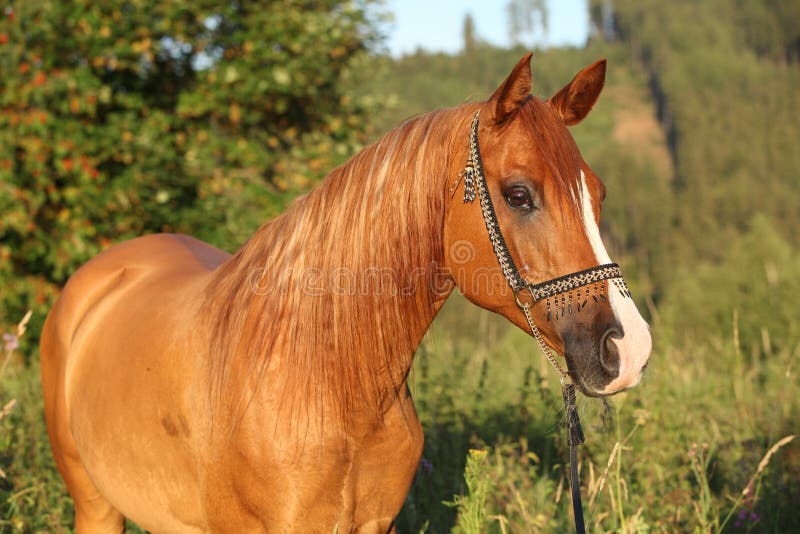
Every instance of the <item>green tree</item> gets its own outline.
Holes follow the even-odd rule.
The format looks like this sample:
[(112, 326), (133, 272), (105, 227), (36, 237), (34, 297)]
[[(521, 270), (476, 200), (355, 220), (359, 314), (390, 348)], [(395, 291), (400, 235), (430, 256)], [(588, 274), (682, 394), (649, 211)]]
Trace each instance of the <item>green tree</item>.
[(510, 0), (506, 5), (506, 10), (510, 41), (516, 45), (520, 45), (523, 43), (525, 36), (535, 36), (540, 30), (542, 35), (546, 35), (548, 30), (548, 16), (547, 7), (544, 0)]
[(474, 20), (471, 14), (467, 13), (464, 18), (462, 29), (463, 47), (463, 53), (468, 56), (472, 54), (476, 46), (477, 39), (476, 34)]
[(366, 108), (361, 101), (350, 97), (342, 90), (359, 59), (378, 39), (371, 0), (342, 4), (338, 2), (266, 1), (239, 3), (176, 0), (74, 1), (29, 0), (10, 3), (0, 15), (0, 246), (0, 321), (10, 321), (35, 307), (34, 326), (41, 321), (58, 288), (79, 265), (115, 241), (154, 231), (188, 231), (231, 249), (262, 220), (280, 209), (289, 197), (306, 188), (360, 145)]

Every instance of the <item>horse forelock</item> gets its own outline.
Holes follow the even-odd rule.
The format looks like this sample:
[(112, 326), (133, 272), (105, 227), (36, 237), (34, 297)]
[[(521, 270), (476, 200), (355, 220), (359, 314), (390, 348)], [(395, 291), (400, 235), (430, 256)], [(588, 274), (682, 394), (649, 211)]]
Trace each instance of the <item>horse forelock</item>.
[(575, 142), (564, 123), (548, 105), (537, 98), (533, 96), (520, 106), (518, 119), (533, 140), (542, 156), (542, 164), (549, 168), (548, 176), (555, 186), (563, 215), (572, 214), (578, 216), (573, 218), (579, 221), (582, 215), (581, 186), (581, 155)]
[[(307, 411), (344, 420), (350, 412), (381, 409), (381, 403), (404, 382), (417, 344), (435, 314), (435, 302), (441, 298), (430, 284), (433, 271), (441, 264), (445, 197), (454, 148), (462, 148), (472, 105), (433, 112), (403, 123), (330, 173), (317, 189), (293, 203), (284, 214), (262, 226), (216, 274), (202, 311), (209, 322), (212, 414), (222, 409), (233, 410), (233, 425), (250, 400), (237, 391), (254, 392), (275, 363), (282, 371), (280, 388), (281, 409)], [(235, 380), (235, 371), (248, 378)]]

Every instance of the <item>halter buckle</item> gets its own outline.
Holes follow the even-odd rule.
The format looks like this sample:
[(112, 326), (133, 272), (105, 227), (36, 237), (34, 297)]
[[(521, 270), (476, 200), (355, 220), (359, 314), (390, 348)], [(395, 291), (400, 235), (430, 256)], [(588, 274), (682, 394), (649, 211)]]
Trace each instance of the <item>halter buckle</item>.
[[(524, 309), (526, 308), (530, 309), (537, 301), (534, 297), (531, 291), (529, 286), (524, 286), (514, 290), (514, 296), (516, 303), (519, 307)], [(528, 302), (527, 298), (520, 299), (520, 294), (526, 291), (528, 295), (530, 295)]]

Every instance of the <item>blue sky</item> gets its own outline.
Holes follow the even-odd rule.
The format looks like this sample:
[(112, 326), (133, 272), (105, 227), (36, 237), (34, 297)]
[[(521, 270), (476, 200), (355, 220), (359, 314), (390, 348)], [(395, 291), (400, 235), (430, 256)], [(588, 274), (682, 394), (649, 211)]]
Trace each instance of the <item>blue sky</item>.
[[(388, 44), (391, 55), (396, 56), (415, 51), (418, 46), (433, 51), (458, 52), (462, 46), (462, 27), (465, 14), (472, 13), (478, 37), (495, 45), (510, 46), (508, 35), (508, 22), (505, 9), (506, 1), (473, 0), (387, 0), (387, 8), (394, 13), (394, 23), (389, 29)], [(547, 35), (529, 39), (522, 44), (566, 45), (584, 45), (588, 32), (588, 16), (586, 0), (547, 0), (549, 26)]]

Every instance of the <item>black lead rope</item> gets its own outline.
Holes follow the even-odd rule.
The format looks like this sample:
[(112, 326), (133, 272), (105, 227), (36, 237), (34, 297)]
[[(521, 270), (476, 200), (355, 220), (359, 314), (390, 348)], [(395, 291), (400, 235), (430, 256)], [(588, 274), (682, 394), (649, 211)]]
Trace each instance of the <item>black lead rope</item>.
[(575, 388), (574, 384), (565, 384), (562, 389), (565, 407), (565, 414), (567, 425), (570, 471), (570, 484), (574, 518), (577, 534), (585, 534), (585, 529), (579, 481), (579, 474), (577, 454), (577, 448), (585, 442), (585, 439), (581, 425), (577, 409)]

